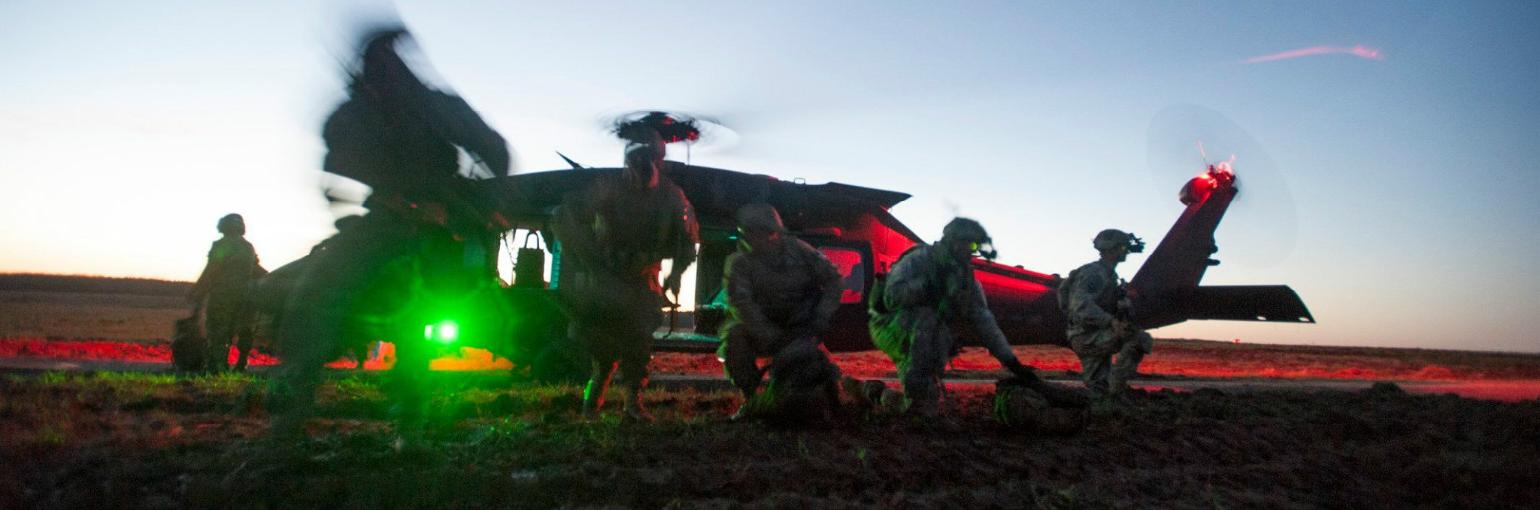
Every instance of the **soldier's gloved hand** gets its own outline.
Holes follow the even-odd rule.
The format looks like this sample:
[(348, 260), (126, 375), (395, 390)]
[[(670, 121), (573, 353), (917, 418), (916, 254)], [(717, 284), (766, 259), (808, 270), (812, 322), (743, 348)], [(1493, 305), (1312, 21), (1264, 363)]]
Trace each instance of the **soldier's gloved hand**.
[(1018, 360), (1011, 359), (1006, 362), (1002, 362), (1002, 366), (1008, 370), (1012, 375), (1024, 382), (1033, 383), (1041, 381), (1033, 368), (1024, 365)]
[(1119, 338), (1125, 337), (1131, 334), (1133, 330), (1133, 326), (1129, 321), (1122, 319), (1113, 319), (1112, 328), (1114, 337)]
[(671, 272), (669, 276), (665, 279), (664, 286), (664, 290), (676, 296), (680, 293), (682, 274), (678, 272)]

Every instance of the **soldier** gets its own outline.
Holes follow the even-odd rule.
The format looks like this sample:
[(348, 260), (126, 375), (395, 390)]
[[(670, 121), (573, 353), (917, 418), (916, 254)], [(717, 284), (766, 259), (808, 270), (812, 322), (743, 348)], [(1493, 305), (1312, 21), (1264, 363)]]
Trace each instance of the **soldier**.
[(409, 304), (427, 291), (465, 296), (492, 281), (490, 248), (507, 225), (487, 196), (478, 193), (471, 180), (461, 176), (460, 150), (470, 154), (480, 166), (471, 168), (502, 176), (509, 169), (510, 159), (505, 140), (459, 97), (424, 85), (396, 51), (396, 42), (408, 35), (400, 28), (389, 28), (365, 35), (359, 67), (350, 71), (350, 97), (329, 116), (322, 130), (327, 147), (323, 170), (363, 182), (373, 189), (364, 205), (369, 213), (355, 220), (338, 223), (339, 232), (311, 254), (286, 299), (278, 338), (284, 361), (269, 394), (274, 419), (273, 434), (280, 437), (296, 434), (310, 413), (323, 364), (339, 354), (358, 323), (383, 324), (399, 353), (388, 389), (397, 402), (393, 412), (404, 425), (415, 425), (424, 410), (422, 375), (427, 369), (430, 353), (422, 338), (401, 331), (422, 331), (420, 324), (412, 328), (413, 313)]
[(1115, 229), (1106, 229), (1097, 234), (1092, 244), (1100, 252), (1100, 259), (1084, 265), (1072, 272), (1060, 289), (1068, 294), (1064, 302), (1068, 323), (1067, 336), (1081, 363), (1082, 378), (1094, 398), (1126, 398), (1127, 382), (1134, 375), (1143, 356), (1152, 351), (1153, 341), (1149, 334), (1135, 327), (1130, 320), (1130, 302), (1124, 294), (1115, 270), (1117, 264), (1126, 260), (1127, 254), (1142, 252), (1144, 243), (1132, 235)]
[[(653, 112), (640, 119), (620, 123), (614, 132), (626, 141), (624, 170), (617, 176), (603, 178), (589, 188), (566, 196), (555, 217), (555, 236), (561, 243), (565, 272), (570, 272), (572, 282), (558, 287), (570, 317), (568, 336), (591, 357), (591, 374), (584, 393), (583, 412), (590, 417), (602, 408), (605, 395), (618, 362), (621, 382), (629, 394), (623, 411), (628, 419), (649, 419), (639, 395), (645, 385), (653, 335), (663, 318), (660, 308), (666, 304), (665, 291), (678, 296), (683, 271), (695, 260), (698, 231), (695, 215), (682, 190), (662, 174), (667, 143), (696, 138), (699, 132), (689, 121), (680, 121), (660, 112)], [(671, 272), (660, 287), (658, 280), (662, 259), (672, 259)]]
[(995, 255), (988, 234), (976, 220), (956, 218), (944, 227), (942, 239), (935, 244), (918, 246), (902, 256), (887, 276), (880, 293), (872, 296), (869, 328), (875, 344), (894, 361), (905, 392), (905, 411), (918, 416), (929, 417), (937, 414), (941, 389), (940, 377), (945, 366), (960, 349), (952, 330), (956, 324), (971, 323), (986, 349), (1011, 373), (1031, 385), (1043, 385), (1032, 368), (1022, 365), (1016, 357), (988, 307), (982, 288), (974, 275), (969, 259), (976, 253), (991, 259)]
[[(726, 290), (730, 316), (720, 335), (723, 340), (718, 352), (730, 381), (744, 394), (744, 402), (733, 416), (734, 420), (745, 418), (760, 410), (753, 400), (764, 376), (756, 358), (772, 356), (770, 396), (778, 401), (784, 396), (797, 399), (810, 392), (828, 391), (829, 405), (837, 404), (838, 369), (821, 349), (819, 336), (828, 326), (840, 303), (842, 283), (838, 270), (821, 252), (787, 232), (777, 211), (769, 204), (757, 203), (742, 207), (736, 214), (740, 236), (739, 251), (728, 258), (725, 264), (723, 286)], [(776, 406), (780, 402), (770, 401), (768, 406)]]
[(206, 340), (204, 361), (207, 372), (229, 371), (228, 354), (231, 338), (235, 337), (239, 355), (234, 370), (243, 371), (246, 367), (251, 346), (255, 319), (253, 300), (253, 287), (256, 280), (265, 273), (251, 244), (244, 237), (245, 227), (242, 215), (231, 213), (219, 219), (217, 229), (224, 236), (213, 243), (208, 254), (208, 261), (192, 290), (192, 298), (206, 314)]

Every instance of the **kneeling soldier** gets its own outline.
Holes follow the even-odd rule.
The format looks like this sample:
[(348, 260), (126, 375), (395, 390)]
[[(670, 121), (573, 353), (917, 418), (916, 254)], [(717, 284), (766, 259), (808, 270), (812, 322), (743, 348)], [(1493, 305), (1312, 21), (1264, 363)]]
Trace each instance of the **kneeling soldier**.
[(1108, 229), (1100, 232), (1093, 240), (1093, 245), (1101, 255), (1099, 260), (1085, 264), (1071, 273), (1060, 290), (1066, 296), (1063, 302), (1068, 323), (1067, 336), (1080, 361), (1082, 378), (1094, 398), (1120, 398), (1126, 393), (1128, 380), (1136, 373), (1138, 365), (1144, 356), (1152, 351), (1153, 341), (1151, 336), (1133, 325), (1129, 316), (1130, 305), (1115, 270), (1117, 264), (1124, 261), (1130, 252), (1142, 252), (1143, 243), (1132, 235), (1115, 229)]
[(732, 417), (737, 420), (753, 414), (757, 408), (755, 397), (764, 374), (756, 359), (771, 356), (771, 400), (803, 394), (817, 399), (816, 391), (826, 391), (830, 406), (837, 403), (838, 369), (821, 349), (819, 335), (825, 330), (838, 307), (842, 289), (839, 271), (821, 252), (787, 232), (777, 211), (767, 203), (745, 205), (737, 214), (740, 236), (740, 251), (727, 258), (723, 279), (729, 307), (729, 321), (723, 327), (719, 352), (729, 379), (744, 394), (745, 402)]
[(971, 259), (975, 253), (991, 259), (995, 256), (990, 237), (976, 220), (956, 218), (944, 227), (942, 239), (935, 244), (918, 246), (901, 257), (887, 277), (881, 292), (874, 289), (870, 309), (869, 329), (875, 344), (894, 361), (905, 392), (905, 411), (920, 417), (931, 417), (938, 414), (942, 375), (947, 364), (961, 349), (953, 329), (970, 325), (985, 348), (1014, 376), (1032, 388), (1052, 389), (1036, 376), (1035, 370), (1020, 363), (988, 307), (982, 287), (975, 277)]

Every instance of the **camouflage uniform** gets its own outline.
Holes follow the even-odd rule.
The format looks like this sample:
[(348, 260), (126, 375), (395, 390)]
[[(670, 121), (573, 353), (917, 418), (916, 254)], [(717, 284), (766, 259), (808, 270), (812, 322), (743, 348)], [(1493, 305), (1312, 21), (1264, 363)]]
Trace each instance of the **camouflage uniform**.
[[(755, 251), (741, 251), (730, 256), (726, 262), (723, 285), (726, 289), (730, 314), (729, 320), (722, 328), (722, 344), (718, 350), (728, 377), (747, 397), (752, 397), (761, 383), (762, 374), (757, 362), (758, 357), (772, 356), (772, 386), (787, 384), (815, 386), (838, 379), (838, 370), (819, 347), (818, 335), (825, 330), (838, 307), (842, 289), (840, 275), (832, 263), (817, 249), (798, 239), (782, 238), (778, 249), (770, 253)], [(784, 373), (797, 381), (778, 381)]]
[[(1083, 380), (1094, 396), (1100, 397), (1121, 392), (1135, 372), (1144, 355), (1152, 351), (1153, 341), (1151, 336), (1143, 331), (1134, 331), (1122, 337), (1116, 336), (1112, 324), (1120, 304), (1119, 279), (1114, 269), (1105, 261), (1087, 263), (1073, 272), (1069, 280), (1067, 337), (1080, 360)], [(1116, 361), (1111, 360), (1114, 354), (1118, 355)]]
[(917, 248), (901, 258), (887, 277), (883, 294), (872, 298), (881, 300), (881, 310), (874, 308), (869, 327), (875, 344), (895, 362), (904, 388), (909, 408), (921, 414), (936, 413), (940, 392), (940, 378), (946, 365), (961, 347), (956, 341), (952, 329), (958, 321), (971, 323), (987, 350), (1012, 372), (1026, 372), (1014, 354), (988, 307), (982, 288), (975, 278), (969, 263), (954, 261), (938, 243)]
[(194, 296), (203, 301), (207, 339), (204, 361), (208, 371), (229, 370), (228, 354), (232, 337), (236, 338), (239, 355), (236, 370), (245, 369), (251, 347), (255, 320), (255, 310), (253, 304), (253, 284), (262, 273), (254, 247), (239, 234), (228, 234), (214, 242), (208, 254), (208, 263), (194, 287)]
[(587, 351), (592, 360), (591, 377), (585, 395), (585, 410), (592, 411), (601, 407), (610, 378), (619, 362), (621, 381), (634, 397), (627, 404), (629, 410), (639, 410), (639, 391), (645, 384), (653, 334), (663, 320), (661, 309), (667, 303), (658, 280), (662, 259), (671, 259), (676, 275), (695, 260), (698, 229), (694, 213), (682, 190), (660, 174), (656, 186), (640, 186), (623, 175), (604, 179), (588, 189), (567, 196), (557, 213), (555, 232), (563, 253), (563, 270), (572, 274), (558, 289), (570, 315), (569, 336)]

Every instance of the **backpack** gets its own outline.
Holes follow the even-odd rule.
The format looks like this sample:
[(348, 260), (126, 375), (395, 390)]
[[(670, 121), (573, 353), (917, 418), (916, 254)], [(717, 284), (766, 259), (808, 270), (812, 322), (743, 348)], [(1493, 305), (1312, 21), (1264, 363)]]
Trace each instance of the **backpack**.
[(1060, 310), (1068, 317), (1071, 305), (1070, 300), (1070, 292), (1081, 273), (1085, 269), (1092, 266), (1101, 267), (1100, 265), (1093, 262), (1070, 272), (1069, 276), (1061, 281), (1057, 289), (1057, 298)]
[[(887, 273), (876, 273), (874, 276), (874, 282), (868, 291), (866, 296), (869, 313), (874, 316), (878, 315), (882, 315), (892, 312), (886, 306), (884, 299), (886, 282), (888, 275)], [(910, 247), (900, 254), (893, 264), (893, 266), (897, 266), (903, 259), (920, 248), (928, 245), (921, 243)]]
[(1068, 277), (1061, 280), (1056, 292), (1056, 297), (1060, 311), (1067, 317), (1070, 310), (1070, 299), (1069, 295), (1072, 288), (1073, 284), (1080, 272), (1079, 268), (1071, 271)]

